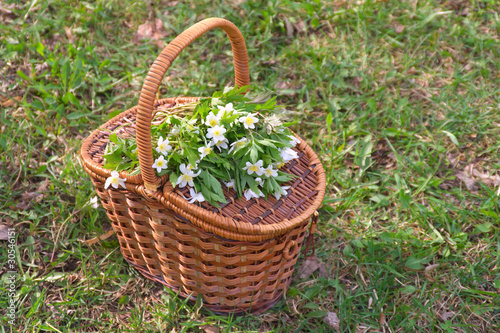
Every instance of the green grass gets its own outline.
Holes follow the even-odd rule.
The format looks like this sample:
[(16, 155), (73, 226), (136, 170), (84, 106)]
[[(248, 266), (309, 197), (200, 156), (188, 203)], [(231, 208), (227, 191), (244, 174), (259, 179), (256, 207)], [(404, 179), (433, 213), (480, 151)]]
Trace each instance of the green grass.
[[(498, 183), (490, 176), (500, 171), (500, 47), (500, 6), (497, 1), (357, 1), (233, 1), (154, 1), (150, 7), (144, 1), (31, 1), (25, 3), (7, 0), (0, 11), (0, 101), (18, 96), (12, 107), (2, 103), (0, 114), (0, 220), (15, 225), (18, 254), (16, 259), (18, 303), (14, 328), (9, 326), (4, 316), (8, 302), (6, 265), (1, 269), (0, 308), (3, 331), (30, 332), (203, 332), (203, 325), (219, 326), (221, 332), (326, 332), (334, 330), (322, 320), (327, 311), (338, 314), (341, 332), (492, 332), (500, 330), (500, 236)], [(298, 122), (294, 128), (317, 152), (326, 168), (328, 185), (316, 237), (317, 255), (330, 269), (327, 277), (314, 274), (304, 279), (295, 279), (285, 299), (262, 316), (223, 317), (207, 312), (143, 278), (123, 261), (115, 236), (91, 246), (81, 241), (105, 234), (111, 228), (103, 209), (93, 210), (87, 203), (94, 194), (90, 180), (77, 160), (81, 140), (110, 117), (137, 104), (142, 81), (160, 49), (154, 42), (134, 42), (134, 34), (153, 12), (165, 23), (165, 43), (200, 19), (212, 16), (225, 17), (236, 24), (245, 36), (250, 57), (251, 79), (258, 89), (278, 89), (280, 102)], [(222, 31), (213, 31), (197, 40), (175, 61), (161, 90), (161, 96), (206, 96), (230, 83), (233, 76), (228, 42)], [(8, 260), (6, 241), (1, 241), (0, 262)]]

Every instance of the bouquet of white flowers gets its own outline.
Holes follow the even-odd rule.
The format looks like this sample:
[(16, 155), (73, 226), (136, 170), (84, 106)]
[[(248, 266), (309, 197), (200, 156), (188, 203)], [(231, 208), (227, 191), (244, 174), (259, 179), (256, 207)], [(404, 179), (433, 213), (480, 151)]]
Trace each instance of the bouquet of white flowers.
[[(283, 123), (277, 110), (275, 97), (264, 102), (253, 100), (242, 94), (249, 87), (240, 87), (214, 93), (212, 98), (205, 98), (199, 102), (170, 107), (159, 108), (155, 113), (152, 124), (152, 132), (153, 142), (156, 146), (153, 152), (155, 161), (152, 166), (159, 176), (168, 174), (171, 185), (181, 187), (190, 186), (190, 197), (185, 199), (192, 203), (206, 201), (215, 206), (220, 202), (226, 202), (222, 186), (234, 189), (239, 197), (244, 196), (246, 200), (273, 195), (277, 200), (287, 193), (288, 187), (281, 184), (291, 180), (293, 176), (279, 170), (288, 162), (299, 157), (297, 152), (291, 148), (301, 141), (286, 127), (291, 123)], [(104, 167), (118, 171), (131, 170), (131, 174), (139, 172), (135, 138), (122, 139), (112, 134), (104, 156), (106, 163)], [(110, 180), (108, 186), (117, 183)]]

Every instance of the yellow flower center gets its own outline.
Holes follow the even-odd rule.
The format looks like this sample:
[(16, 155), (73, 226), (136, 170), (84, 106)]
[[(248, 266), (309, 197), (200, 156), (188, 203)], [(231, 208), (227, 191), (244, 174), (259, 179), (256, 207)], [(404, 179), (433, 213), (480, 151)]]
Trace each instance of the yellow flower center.
[(212, 148), (208, 147), (207, 146), (204, 150), (205, 154), (207, 155), (211, 153), (212, 152)]
[(250, 170), (256, 172), (257, 172), (259, 168), (257, 167), (259, 166), (253, 165), (249, 167)]
[(157, 166), (161, 166), (160, 167), (164, 166), (164, 162), (160, 160), (158, 161), (157, 162)]
[(279, 168), (283, 167), (285, 164), (284, 162), (280, 163), (276, 166)]
[(182, 182), (183, 181), (188, 182), (192, 180), (193, 178), (191, 176), (183, 174), (184, 175), (181, 175)]
[(244, 144), (245, 146), (245, 142), (243, 141), (239, 141), (241, 142), (237, 142), (236, 146), (239, 147), (243, 146)]
[(251, 118), (249, 116), (246, 120), (246, 124), (248, 125), (252, 125), (254, 122), (255, 121)]
[(119, 180), (118, 177), (113, 177), (111, 181), (111, 183), (118, 185), (119, 184)]
[(266, 169), (265, 174), (266, 172), (266, 176), (271, 176), (272, 174), (272, 170), (270, 169)]
[(220, 136), (220, 130), (216, 130), (212, 133), (216, 136)]
[(209, 120), (211, 121), (209, 122), (212, 127), (216, 126), (217, 124), (218, 126), (218, 123), (216, 119), (211, 119), (213, 120)]

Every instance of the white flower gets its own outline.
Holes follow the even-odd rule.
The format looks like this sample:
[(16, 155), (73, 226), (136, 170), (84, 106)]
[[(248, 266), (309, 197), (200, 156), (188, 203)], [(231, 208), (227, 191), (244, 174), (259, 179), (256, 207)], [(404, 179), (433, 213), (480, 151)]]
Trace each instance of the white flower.
[(212, 143), (210, 143), (205, 146), (201, 147), (198, 148), (198, 152), (200, 153), (200, 159), (202, 159), (211, 153), (212, 153), (213, 149), (211, 146), (212, 146)]
[(227, 94), (229, 92), (234, 89), (234, 87), (228, 86), (226, 86), (223, 91), (223, 94)]
[(224, 140), (219, 141), (215, 142), (215, 145), (219, 150), (221, 153), (222, 149), (227, 149), (228, 147), (227, 142), (228, 144), (228, 141), (226, 137)]
[(282, 186), (280, 192), (276, 192), (274, 195), (277, 201), (278, 200), (280, 199), (282, 195), (286, 195), (285, 196), (288, 194), (286, 190), (287, 190), (291, 187), (289, 186)]
[(249, 114), (246, 116), (241, 117), (240, 116), (239, 121), (243, 123), (245, 128), (248, 129), (255, 129), (255, 123), (259, 122), (258, 121), (258, 119), (255, 114)]
[(197, 119), (196, 118), (191, 120), (186, 123), (186, 128), (187, 126), (188, 130), (196, 134), (199, 134), (199, 130), (197, 126), (196, 128), (194, 125), (197, 121)]
[(298, 156), (297, 152), (290, 148), (285, 148), (278, 150), (280, 151), (280, 155), (284, 162), (287, 162), (292, 160), (298, 158)]
[(192, 188), (190, 188), (190, 194), (191, 198), (189, 200), (187, 199), (189, 203), (193, 203), (197, 201), (200, 202), (206, 201), (205, 200), (201, 192), (198, 192), (198, 193)]
[(112, 171), (111, 174), (111, 176), (106, 179), (105, 185), (105, 189), (106, 189), (110, 186), (108, 185), (112, 185), (113, 188), (117, 189), (120, 184), (123, 188), (126, 188), (125, 182), (126, 180), (119, 177), (119, 173), (116, 171)]
[(291, 141), (288, 143), (294, 147), (301, 142), (298, 138), (293, 135), (289, 135), (288, 138), (290, 138)]
[(233, 103), (229, 103), (224, 106), (217, 106), (218, 110), (219, 109), (218, 115), (221, 119), (222, 118), (230, 114), (230, 113), (235, 111), (233, 107)]
[(230, 145), (231, 147), (228, 153), (231, 153), (233, 150), (238, 148), (246, 144), (248, 140), (246, 139), (248, 138), (244, 137), (243, 138), (239, 140), (234, 142)]
[(219, 115), (217, 116), (212, 112), (210, 112), (208, 116), (207, 115), (205, 123), (207, 126), (214, 127), (220, 125), (220, 121), (221, 117)]
[(188, 164), (186, 168), (188, 169), (186, 170), (194, 170), (198, 169), (198, 163), (201, 161), (199, 160), (196, 161), (194, 166), (190, 164)]
[(257, 194), (250, 189), (248, 189), (244, 192), (244, 196), (247, 201), (251, 200), (249, 199), (262, 197), (265, 195), (262, 193), (263, 192), (259, 190), (259, 194)]
[(155, 150), (159, 153), (165, 155), (167, 155), (168, 152), (172, 150), (172, 146), (170, 145), (169, 144), (169, 140), (167, 137), (164, 141), (162, 136), (160, 136), (157, 147)]
[(259, 185), (260, 186), (262, 187), (264, 184), (264, 179), (263, 181), (260, 177), (256, 177), (258, 178), (255, 178), (255, 180)]
[(282, 126), (282, 124), (278, 115), (272, 115), (272, 116), (264, 118), (264, 122), (266, 126), (266, 131), (269, 136), (271, 134), (273, 130), (276, 131), (282, 130), (284, 128), (279, 126)]
[(277, 170), (272, 168), (272, 165), (269, 165), (267, 168), (263, 169), (264, 173), (265, 176), (269, 178), (270, 177), (277, 177), (278, 175), (278, 174)]
[(157, 158), (152, 166), (152, 168), (156, 168), (157, 172), (160, 173), (162, 169), (166, 169), (167, 167), (167, 161), (163, 158), (165, 157), (161, 155), (158, 159)]
[(213, 107), (217, 105), (222, 104), (222, 103), (220, 99), (221, 98), (212, 98), (211, 102), (211, 106)]
[(500, 196), (500, 184), (496, 193), (497, 196)]
[(95, 196), (91, 198), (89, 202), (93, 208), (98, 208), (99, 206), (98, 200), (97, 196)]
[(224, 182), (225, 186), (228, 188), (234, 188), (235, 181), (236, 180), (232, 179), (228, 182)]
[(188, 183), (191, 187), (194, 186), (193, 179), (193, 178), (198, 176), (201, 172), (201, 170), (197, 173), (195, 174), (192, 170), (193, 167), (191, 165), (187, 166), (184, 163), (179, 166), (179, 168), (182, 173), (182, 175), (180, 175), (178, 179), (177, 184), (181, 188), (185, 187)]
[(180, 133), (181, 129), (179, 125), (174, 125), (171, 131), (171, 134), (174, 135), (178, 135)]
[(262, 160), (259, 160), (257, 163), (253, 164), (250, 162), (246, 162), (246, 167), (243, 168), (243, 170), (247, 170), (248, 175), (250, 175), (254, 173), (254, 172), (259, 176), (261, 176), (263, 173), (263, 168), (262, 170), (263, 162)]
[(208, 129), (207, 132), (207, 138), (212, 138), (214, 142), (216, 142), (221, 141), (225, 139), (224, 134), (226, 131), (227, 130), (223, 127), (217, 125), (213, 127)]

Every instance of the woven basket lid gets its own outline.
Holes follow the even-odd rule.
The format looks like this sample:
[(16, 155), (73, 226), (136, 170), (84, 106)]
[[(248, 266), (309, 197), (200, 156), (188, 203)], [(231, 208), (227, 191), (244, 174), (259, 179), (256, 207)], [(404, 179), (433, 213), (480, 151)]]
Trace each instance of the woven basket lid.
[(130, 175), (125, 172), (120, 173), (120, 178), (126, 178), (127, 190), (139, 194), (145, 198), (159, 202), (169, 209), (206, 231), (231, 240), (252, 241), (263, 241), (283, 234), (307, 221), (321, 203), (324, 196), (326, 184), (324, 170), (317, 156), (303, 139), (295, 148), (300, 158), (287, 163), (281, 170), (298, 176), (287, 184), (290, 188), (287, 195), (278, 200), (271, 196), (247, 201), (243, 198), (238, 199), (233, 190), (223, 187), (227, 201), (216, 208), (205, 202), (193, 204), (188, 203), (189, 187), (175, 189), (168, 181), (168, 175), (159, 178), (151, 167), (153, 163), (151, 140), (151, 119), (156, 109), (167, 104), (171, 106), (197, 101), (198, 97), (184, 97), (155, 100), (157, 91), (163, 77), (171, 63), (183, 49), (203, 33), (215, 27), (220, 27), (225, 30), (231, 41), (234, 59), (236, 86), (245, 86), (249, 84), (248, 58), (243, 37), (237, 28), (227, 20), (212, 18), (200, 22), (185, 31), (171, 42), (161, 53), (153, 64), (143, 86), (138, 106), (128, 110), (115, 117), (93, 132), (83, 143), (81, 153), (84, 168), (95, 180), (103, 182), (110, 176), (112, 171), (104, 168), (103, 154), (109, 141), (109, 136), (113, 131), (123, 137), (133, 135), (137, 137), (138, 151), (141, 170), (141, 175)]

